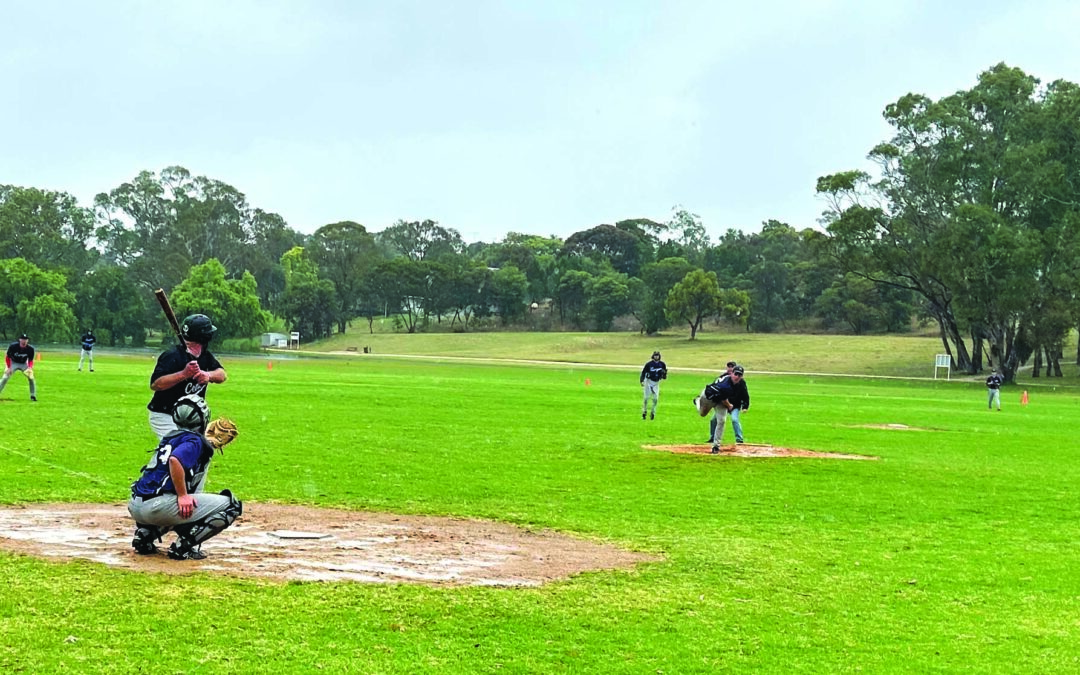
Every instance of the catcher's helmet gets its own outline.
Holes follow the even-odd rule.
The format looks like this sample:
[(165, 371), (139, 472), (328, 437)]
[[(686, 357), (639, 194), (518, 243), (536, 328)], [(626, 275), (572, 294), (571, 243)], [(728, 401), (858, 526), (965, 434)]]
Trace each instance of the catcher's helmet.
[(184, 319), (181, 330), (184, 339), (204, 345), (209, 343), (217, 329), (212, 323), (209, 317), (203, 314), (193, 314)]
[(198, 395), (190, 394), (179, 398), (173, 409), (172, 416), (174, 422), (179, 428), (201, 434), (205, 431), (210, 419), (210, 411), (204, 399)]

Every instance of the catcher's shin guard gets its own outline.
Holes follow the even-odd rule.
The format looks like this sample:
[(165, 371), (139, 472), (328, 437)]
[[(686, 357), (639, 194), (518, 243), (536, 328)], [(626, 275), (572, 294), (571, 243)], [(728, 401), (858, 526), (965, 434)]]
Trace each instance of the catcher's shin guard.
[(154, 542), (160, 541), (162, 536), (167, 530), (148, 524), (136, 523), (137, 526), (132, 543), (132, 546), (136, 553), (142, 555), (148, 555), (156, 553), (158, 550)]
[(242, 502), (236, 499), (229, 490), (223, 490), (221, 494), (229, 498), (230, 502), (225, 508), (209, 515), (200, 521), (175, 527), (182, 545), (192, 549), (223, 531), (227, 528), (242, 514), (243, 506)]

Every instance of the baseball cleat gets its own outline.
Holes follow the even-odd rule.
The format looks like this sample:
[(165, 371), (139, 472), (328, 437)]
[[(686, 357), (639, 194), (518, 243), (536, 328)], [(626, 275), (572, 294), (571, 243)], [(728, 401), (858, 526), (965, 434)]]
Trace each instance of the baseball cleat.
[(158, 553), (158, 548), (150, 541), (143, 540), (137, 537), (132, 541), (132, 546), (136, 554), (143, 555), (152, 555)]
[(148, 529), (140, 527), (137, 528), (132, 542), (132, 546), (135, 552), (140, 555), (151, 555), (157, 553), (159, 549), (154, 545), (155, 533)]
[(192, 548), (185, 546), (179, 546), (174, 542), (170, 547), (167, 555), (170, 559), (177, 560), (203, 560), (208, 556), (198, 548)]

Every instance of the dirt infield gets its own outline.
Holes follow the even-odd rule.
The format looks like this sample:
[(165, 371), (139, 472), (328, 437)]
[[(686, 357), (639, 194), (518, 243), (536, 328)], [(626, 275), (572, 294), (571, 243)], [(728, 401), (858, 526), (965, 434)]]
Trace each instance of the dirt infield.
[[(822, 452), (787, 448), (768, 445), (746, 444), (721, 446), (720, 451), (716, 456), (748, 458), (783, 458), (788, 457), (834, 459), (861, 460), (878, 460), (876, 456)], [(669, 452), (680, 454), (692, 454), (712, 456), (710, 445), (670, 445), (664, 446), (644, 445), (645, 449)]]
[(449, 518), (407, 516), (245, 502), (244, 514), (236, 524), (203, 546), (209, 557), (200, 561), (172, 561), (164, 553), (173, 535), (167, 534), (158, 555), (137, 556), (130, 547), (134, 527), (125, 505), (51, 504), (0, 508), (0, 549), (51, 559), (83, 559), (137, 571), (173, 574), (200, 572), (283, 580), (507, 586), (535, 586), (588, 571), (623, 568), (658, 558), (547, 531), (532, 531), (496, 522)]

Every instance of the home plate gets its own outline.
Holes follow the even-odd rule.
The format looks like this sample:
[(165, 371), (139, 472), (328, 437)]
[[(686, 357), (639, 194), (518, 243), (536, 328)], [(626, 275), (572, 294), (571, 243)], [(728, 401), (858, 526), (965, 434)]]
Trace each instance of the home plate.
[(321, 533), (290, 530), (275, 530), (268, 533), (272, 536), (283, 539), (320, 539), (331, 538), (333, 535)]

